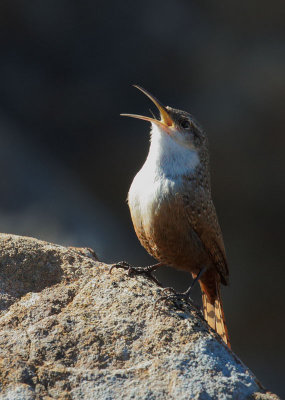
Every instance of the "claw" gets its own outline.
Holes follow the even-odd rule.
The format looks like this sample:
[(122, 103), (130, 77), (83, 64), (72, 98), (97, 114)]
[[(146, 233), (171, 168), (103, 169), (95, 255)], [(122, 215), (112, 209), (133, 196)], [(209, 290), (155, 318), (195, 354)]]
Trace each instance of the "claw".
[(134, 268), (131, 265), (124, 261), (122, 261), (117, 263), (116, 263), (111, 266), (109, 270), (110, 275), (111, 274), (113, 269), (116, 268), (121, 268), (129, 271), (129, 270)]
[(163, 289), (163, 292), (169, 291), (173, 293), (169, 295), (162, 296), (155, 301), (155, 303), (154, 307), (156, 308), (157, 304), (162, 301), (178, 301), (176, 300), (188, 301), (190, 297), (188, 296), (187, 292), (179, 293), (176, 292), (173, 288), (169, 287)]
[(146, 276), (158, 285), (162, 287), (161, 283), (150, 273), (153, 271), (163, 264), (158, 263), (158, 264), (146, 267), (133, 267), (128, 263), (126, 261), (122, 261), (112, 265), (109, 270), (110, 274), (114, 268), (121, 268), (125, 270), (127, 270), (127, 274), (129, 277), (133, 276), (137, 274), (145, 275)]

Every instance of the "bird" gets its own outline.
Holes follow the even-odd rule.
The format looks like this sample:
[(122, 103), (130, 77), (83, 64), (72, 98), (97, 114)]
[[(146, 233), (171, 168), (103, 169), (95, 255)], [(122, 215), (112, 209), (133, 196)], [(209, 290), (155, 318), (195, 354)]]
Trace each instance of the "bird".
[(133, 85), (151, 100), (159, 111), (160, 118), (131, 114), (120, 115), (147, 121), (151, 123), (149, 152), (143, 165), (132, 181), (128, 194), (128, 204), (134, 229), (140, 242), (150, 255), (159, 262), (155, 265), (139, 269), (149, 273), (164, 265), (191, 273), (193, 278), (192, 284), (183, 294), (187, 299), (195, 282), (199, 282), (202, 294), (203, 314), (210, 327), (217, 332), (229, 348), (231, 347), (225, 319), (221, 295), (221, 284), (229, 285), (229, 272), (224, 243), (211, 193), (209, 147), (207, 135), (201, 126), (190, 113), (164, 105), (148, 91), (140, 86)]

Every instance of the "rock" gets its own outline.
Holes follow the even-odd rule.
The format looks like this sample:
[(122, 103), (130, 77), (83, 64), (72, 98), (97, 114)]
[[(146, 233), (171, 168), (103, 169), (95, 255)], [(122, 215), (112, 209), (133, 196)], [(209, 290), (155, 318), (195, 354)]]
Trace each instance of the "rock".
[(196, 308), (190, 304), (169, 304), (161, 302), (154, 308), (155, 302), (161, 294), (161, 288), (142, 276), (128, 277), (124, 271), (115, 269), (109, 274), (109, 266), (96, 260), (96, 254), (89, 250), (63, 247), (31, 238), (0, 234), (0, 248), (0, 396), (0, 400), (55, 399), (218, 399), (277, 399), (278, 397), (265, 391), (255, 377), (207, 325)]

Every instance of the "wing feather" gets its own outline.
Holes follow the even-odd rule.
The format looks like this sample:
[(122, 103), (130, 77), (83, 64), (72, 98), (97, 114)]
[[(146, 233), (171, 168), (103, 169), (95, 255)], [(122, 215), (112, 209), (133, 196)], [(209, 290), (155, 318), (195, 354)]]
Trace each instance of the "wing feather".
[(229, 273), (224, 243), (220, 226), (218, 220), (216, 211), (210, 195), (204, 192), (196, 193), (194, 202), (192, 199), (187, 196), (183, 196), (184, 207), (183, 208), (185, 211), (187, 220), (188, 220), (192, 230), (196, 233), (209, 256), (220, 275), (222, 283), (226, 285), (229, 283)]

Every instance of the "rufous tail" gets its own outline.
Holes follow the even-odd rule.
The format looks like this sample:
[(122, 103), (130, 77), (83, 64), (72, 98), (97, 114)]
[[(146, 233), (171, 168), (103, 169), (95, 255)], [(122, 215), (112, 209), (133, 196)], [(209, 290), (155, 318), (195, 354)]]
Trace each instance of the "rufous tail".
[(231, 347), (229, 337), (224, 314), (221, 296), (220, 291), (220, 282), (216, 280), (215, 296), (210, 296), (208, 289), (200, 280), (200, 284), (202, 292), (203, 312), (205, 320), (208, 322), (209, 326), (213, 328), (221, 337), (230, 349)]

